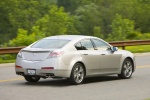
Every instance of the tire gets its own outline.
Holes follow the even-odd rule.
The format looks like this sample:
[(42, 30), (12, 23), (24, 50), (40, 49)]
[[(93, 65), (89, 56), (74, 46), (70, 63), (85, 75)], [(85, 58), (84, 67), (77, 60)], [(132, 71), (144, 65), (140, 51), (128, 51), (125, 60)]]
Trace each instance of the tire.
[(118, 74), (118, 77), (122, 79), (127, 79), (131, 78), (133, 71), (133, 64), (131, 60), (127, 58), (128, 59), (125, 59), (122, 65), (122, 67), (121, 74)]
[(77, 85), (81, 84), (84, 80), (85, 75), (85, 71), (84, 66), (80, 63), (76, 63), (73, 68), (71, 73), (70, 80), (72, 84)]
[(24, 76), (25, 80), (29, 82), (38, 82), (40, 79), (40, 77), (38, 76)]

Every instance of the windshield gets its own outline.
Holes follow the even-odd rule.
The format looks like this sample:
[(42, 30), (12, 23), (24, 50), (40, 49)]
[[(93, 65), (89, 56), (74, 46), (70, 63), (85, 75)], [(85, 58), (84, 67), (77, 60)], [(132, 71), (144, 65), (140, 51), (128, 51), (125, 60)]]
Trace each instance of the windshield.
[(57, 48), (61, 48), (71, 40), (69, 40), (55, 39), (43, 39), (39, 41), (38, 42), (31, 46), (31, 48), (40, 48), (49, 49), (53, 48), (53, 49)]

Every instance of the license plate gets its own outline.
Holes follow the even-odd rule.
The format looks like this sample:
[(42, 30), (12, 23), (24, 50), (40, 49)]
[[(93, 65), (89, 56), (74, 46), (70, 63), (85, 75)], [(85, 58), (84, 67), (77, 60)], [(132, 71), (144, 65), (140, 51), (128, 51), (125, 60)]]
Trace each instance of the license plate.
[(29, 75), (35, 75), (36, 72), (35, 69), (28, 69), (27, 72)]

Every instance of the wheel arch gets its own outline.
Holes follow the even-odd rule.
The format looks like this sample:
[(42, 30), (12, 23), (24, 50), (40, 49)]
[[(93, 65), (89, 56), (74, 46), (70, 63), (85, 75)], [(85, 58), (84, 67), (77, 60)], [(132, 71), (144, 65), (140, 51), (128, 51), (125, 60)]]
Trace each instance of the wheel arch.
[[(122, 79), (129, 79), (132, 75), (132, 74), (134, 71), (135, 70), (134, 65), (134, 60), (130, 57), (126, 57), (123, 61), (121, 72), (122, 73), (118, 74), (118, 77)], [(126, 67), (124, 67), (124, 65), (128, 60), (131, 64), (132, 62), (132, 71), (128, 69), (126, 69)], [(126, 72), (128, 70), (128, 75)], [(130, 66), (127, 65), (128, 68)]]
[(127, 59), (131, 60), (131, 61), (133, 65), (133, 73), (135, 70), (135, 65), (133, 59), (131, 57), (127, 57), (123, 60), (125, 61)]
[(74, 64), (78, 63), (82, 64), (85, 71), (85, 77), (86, 75), (86, 71), (87, 73), (85, 65), (82, 61), (78, 61)]

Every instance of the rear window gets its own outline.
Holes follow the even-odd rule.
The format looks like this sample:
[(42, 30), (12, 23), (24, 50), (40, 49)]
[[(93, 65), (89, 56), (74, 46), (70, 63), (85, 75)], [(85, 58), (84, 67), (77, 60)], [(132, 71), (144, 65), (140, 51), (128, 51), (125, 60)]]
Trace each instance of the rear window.
[(49, 49), (53, 48), (53, 49), (57, 48), (61, 48), (71, 40), (69, 40), (55, 39), (43, 39), (39, 41), (38, 42), (31, 46), (31, 48), (42, 48)]

